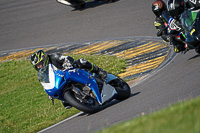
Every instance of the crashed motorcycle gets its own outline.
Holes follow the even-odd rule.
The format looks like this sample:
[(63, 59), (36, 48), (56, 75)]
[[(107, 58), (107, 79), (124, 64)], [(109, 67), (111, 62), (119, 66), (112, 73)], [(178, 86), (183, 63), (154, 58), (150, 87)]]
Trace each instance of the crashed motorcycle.
[(188, 44), (186, 46), (187, 50), (194, 49), (195, 49), (196, 52), (200, 54), (200, 10), (188, 10), (184, 12), (183, 12), (180, 19), (181, 19), (182, 26), (184, 27), (185, 31), (186, 40), (184, 41)]
[(103, 82), (98, 76), (98, 75), (92, 73), (86, 70), (82, 69), (73, 68), (62, 71), (57, 69), (53, 64), (50, 64), (46, 66), (42, 68), (41, 68), (38, 74), (38, 78), (41, 83), (43, 86), (46, 93), (54, 99), (58, 99), (62, 101), (65, 101), (71, 105), (79, 110), (89, 114), (94, 113), (101, 110), (103, 106), (104, 105), (109, 102), (115, 99), (119, 100), (123, 100), (128, 98), (130, 95), (130, 87), (125, 81), (118, 77), (112, 74), (108, 73), (107, 75), (107, 79)]
[(97, 1), (103, 1), (109, 3), (113, 2), (113, 0), (57, 0), (57, 2), (58, 2), (65, 5), (73, 7), (75, 9), (80, 9), (84, 8), (86, 3)]

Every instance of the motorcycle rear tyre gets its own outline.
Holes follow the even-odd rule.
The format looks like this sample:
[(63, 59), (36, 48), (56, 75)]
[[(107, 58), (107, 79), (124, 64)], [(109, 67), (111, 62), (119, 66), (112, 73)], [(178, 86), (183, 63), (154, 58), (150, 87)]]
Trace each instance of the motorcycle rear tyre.
[(118, 78), (118, 80), (117, 78), (115, 82), (118, 83), (114, 85), (115, 88), (118, 94), (116, 99), (119, 100), (124, 100), (130, 97), (131, 92), (130, 87), (125, 81), (120, 78)]

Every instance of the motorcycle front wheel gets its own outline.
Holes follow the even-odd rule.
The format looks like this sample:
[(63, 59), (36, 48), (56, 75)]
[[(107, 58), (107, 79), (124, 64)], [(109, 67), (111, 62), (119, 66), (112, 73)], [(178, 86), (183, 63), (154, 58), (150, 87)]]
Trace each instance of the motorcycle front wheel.
[(64, 98), (67, 102), (68, 100), (68, 103), (79, 110), (85, 112), (83, 113), (88, 113), (90, 114), (95, 113), (100, 110), (100, 106), (98, 102), (97, 103), (96, 99), (92, 98), (86, 100), (89, 102), (86, 102), (80, 99), (78, 95), (77, 97), (77, 94), (74, 92), (70, 90), (68, 92), (67, 90), (64, 94)]

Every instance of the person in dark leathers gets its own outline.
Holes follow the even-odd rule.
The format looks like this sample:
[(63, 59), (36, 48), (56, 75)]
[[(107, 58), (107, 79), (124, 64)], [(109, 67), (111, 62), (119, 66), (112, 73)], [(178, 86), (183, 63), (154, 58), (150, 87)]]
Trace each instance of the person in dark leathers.
[[(183, 35), (185, 34), (184, 29), (181, 24), (181, 20), (180, 19), (181, 15), (183, 12), (188, 10), (188, 9), (192, 10), (196, 10), (200, 8), (200, 1), (194, 0), (189, 0), (185, 2), (185, 0), (168, 0), (167, 3), (167, 7), (168, 11), (172, 18), (169, 21), (169, 27), (173, 26), (174, 25), (180, 25), (176, 30), (180, 32), (182, 36), (182, 41), (185, 41), (186, 39), (187, 38)], [(185, 43), (185, 48), (187, 48), (187, 43)]]
[(166, 42), (170, 42), (170, 44), (174, 46), (174, 51), (177, 53), (182, 52), (180, 51), (185, 51), (185, 43), (183, 42), (185, 38), (184, 37), (183, 33), (183, 29), (180, 23), (174, 23), (174, 21), (171, 22), (171, 16), (167, 9), (167, 7), (164, 1), (160, 0), (156, 0), (152, 5), (152, 10), (156, 17), (154, 24), (157, 30), (158, 30), (157, 35), (157, 36), (161, 36), (162, 39)]
[[(38, 78), (40, 82), (41, 82), (39, 74), (39, 70), (43, 67), (47, 66), (49, 64), (53, 64), (57, 69), (61, 70), (73, 68), (78, 68), (85, 69), (92, 72), (93, 73), (97, 74), (102, 81), (104, 81), (107, 77), (107, 72), (101, 68), (100, 68), (94, 64), (91, 63), (86, 60), (87, 59), (82, 58), (75, 61), (74, 60), (72, 57), (68, 56), (64, 56), (61, 54), (60, 53), (48, 54), (42, 50), (39, 50), (35, 52), (31, 55), (31, 63), (33, 66), (38, 72)], [(64, 101), (62, 102), (66, 109), (72, 107), (66, 102), (68, 101)], [(50, 96), (47, 97), (51, 100), (53, 100), (54, 99)]]
[(180, 21), (180, 17), (182, 13), (186, 10), (190, 9), (195, 10), (200, 9), (200, 1), (198, 0), (189, 0), (185, 2), (185, 0), (168, 0), (167, 3), (167, 9), (172, 18), (177, 19), (175, 20)]
[(161, 0), (156, 0), (152, 5), (152, 10), (156, 17), (154, 23), (155, 26), (158, 32), (157, 31), (157, 36), (162, 36), (160, 37), (164, 40), (163, 41), (167, 42), (171, 41), (168, 39), (170, 39), (168, 34), (167, 31), (168, 25), (168, 21), (165, 17), (164, 14), (166, 14), (166, 17), (170, 15), (167, 14), (167, 8), (165, 3)]
[(168, 0), (167, 3), (167, 9), (165, 2), (161, 0), (156, 0), (152, 5), (152, 10), (156, 17), (154, 24), (157, 30), (158, 30), (157, 35), (157, 36), (161, 36), (162, 39), (166, 42), (170, 42), (170, 44), (174, 46), (174, 51), (178, 53), (186, 50), (185, 46), (185, 42), (184, 42), (186, 38), (184, 34), (184, 30), (179, 19), (180, 19), (180, 16), (185, 10), (190, 9), (195, 10), (200, 9), (200, 1), (189, 0), (186, 2), (183, 0)]
[(185, 51), (186, 50), (185, 46), (185, 42), (184, 42), (186, 38), (185, 35), (185, 31), (180, 21), (180, 15), (184, 12), (185, 8), (185, 5), (184, 0), (168, 0), (167, 3), (167, 9), (171, 17), (168, 22), (168, 24), (170, 28), (172, 31), (173, 32), (177, 32), (179, 36), (178, 35), (179, 39), (177, 40), (175, 40), (171, 43), (173, 44), (179, 43), (177, 44), (179, 44), (176, 49), (177, 52)]

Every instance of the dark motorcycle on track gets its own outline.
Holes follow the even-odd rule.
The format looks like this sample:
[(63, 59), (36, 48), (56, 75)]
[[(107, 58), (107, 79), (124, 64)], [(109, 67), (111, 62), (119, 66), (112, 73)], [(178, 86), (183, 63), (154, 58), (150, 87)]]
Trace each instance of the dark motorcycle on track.
[(112, 0), (57, 0), (57, 2), (58, 2), (65, 5), (73, 7), (75, 9), (83, 9), (84, 8), (86, 3), (97, 1), (102, 1), (108, 3), (110, 3), (114, 1)]
[(184, 26), (186, 39), (185, 41), (187, 44), (187, 46), (186, 46), (188, 50), (192, 49), (196, 49), (195, 50), (199, 55), (200, 53), (200, 10), (188, 10), (183, 13), (182, 13), (181, 17), (181, 21), (183, 28)]

